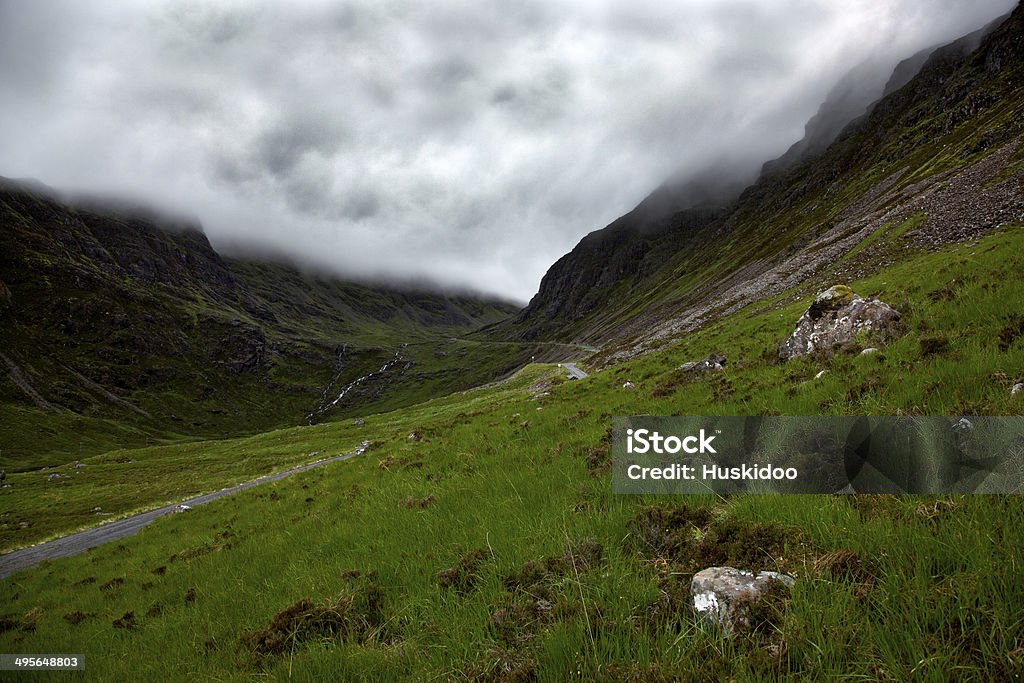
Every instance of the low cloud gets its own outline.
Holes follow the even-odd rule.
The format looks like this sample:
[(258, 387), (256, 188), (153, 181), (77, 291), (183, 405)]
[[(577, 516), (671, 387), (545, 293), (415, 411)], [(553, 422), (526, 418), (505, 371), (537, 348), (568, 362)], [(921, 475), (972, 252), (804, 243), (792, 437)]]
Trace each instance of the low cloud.
[(723, 163), (749, 173), (796, 141), (833, 83), (867, 58), (889, 65), (925, 47), (959, 37), (1013, 8), (1010, 0), (869, 0), (853, 3), (802, 0), (764, 2), (471, 2), (104, 2), (0, 0), (0, 176), (33, 177), (65, 190), (131, 194), (161, 206), (201, 216), (213, 244), (284, 252), (302, 264), (350, 276), (432, 281), (527, 300), (548, 267), (586, 234), (626, 212), (666, 178)]

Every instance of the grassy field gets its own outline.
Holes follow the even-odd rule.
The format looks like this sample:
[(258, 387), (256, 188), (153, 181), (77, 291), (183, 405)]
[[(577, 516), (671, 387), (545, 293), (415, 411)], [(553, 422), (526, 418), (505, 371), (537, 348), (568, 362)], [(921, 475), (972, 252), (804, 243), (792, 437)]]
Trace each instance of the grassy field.
[[(13, 475), (0, 494), (6, 548), (95, 520), (92, 508), (121, 512), (353, 449), (364, 438), (375, 444), (364, 456), (268, 484), (152, 524), (137, 536), (13, 576), (0, 584), (0, 652), (77, 652), (86, 654), (88, 680), (636, 680), (1017, 680), (1024, 671), (1024, 582), (1019, 567), (1024, 536), (1024, 504), (1016, 497), (755, 496), (681, 499), (611, 495), (608, 427), (614, 414), (1023, 414), (1024, 400), (1010, 397), (1010, 385), (1024, 377), (1024, 281), (1024, 231), (1016, 224), (977, 243), (914, 256), (852, 286), (860, 294), (880, 296), (904, 313), (902, 336), (873, 356), (859, 356), (858, 349), (781, 364), (775, 351), (809, 301), (782, 305), (760, 302), (668, 348), (570, 383), (554, 365), (531, 365), (503, 383), (366, 418), (281, 430), (249, 438), (113, 452), (83, 460), (86, 468), (53, 470), (72, 478), (49, 482), (39, 473)], [(786, 607), (766, 613), (754, 633), (731, 640), (698, 626), (688, 606), (689, 577), (706, 565), (786, 570), (798, 578)], [(715, 351), (729, 357), (727, 371), (693, 380), (674, 369)], [(65, 674), (32, 674), (32, 680), (67, 679)]]
[[(161, 412), (181, 417), (164, 428), (154, 427), (154, 422), (129, 414), (104, 414), (94, 408), (81, 414), (66, 410), (56, 413), (23, 403), (12, 385), (0, 402), (0, 421), (3, 425), (0, 441), (0, 462), (9, 473), (58, 467), (121, 447), (136, 448), (145, 445), (191, 442), (220, 437), (236, 437), (266, 430), (270, 427), (302, 422), (303, 417), (316, 411), (315, 421), (352, 417), (404, 407), (508, 375), (534, 356), (541, 357), (555, 347), (568, 354), (564, 348), (531, 343), (499, 344), (457, 340), (438, 332), (432, 337), (409, 337), (408, 344), (394, 337), (389, 344), (372, 347), (354, 345), (348, 351), (344, 368), (325, 393), (325, 387), (332, 379), (331, 361), (325, 359), (314, 375), (308, 365), (282, 358), (266, 380), (250, 376), (235, 376), (233, 385), (224, 384), (216, 394), (199, 398), (194, 380), (186, 375), (164, 387), (151, 386), (135, 398), (154, 413)], [(322, 391), (328, 405), (348, 384), (377, 371), (398, 353), (403, 361), (353, 388), (343, 400), (319, 413)], [(303, 390), (282, 391), (285, 386), (302, 386)], [(192, 420), (199, 410), (208, 418)]]

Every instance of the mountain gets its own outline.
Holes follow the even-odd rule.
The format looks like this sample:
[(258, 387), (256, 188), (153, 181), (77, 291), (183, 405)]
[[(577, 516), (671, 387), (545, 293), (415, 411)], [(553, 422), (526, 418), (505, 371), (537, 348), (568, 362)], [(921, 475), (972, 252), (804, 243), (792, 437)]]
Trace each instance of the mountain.
[(923, 64), (924, 59), (936, 48), (933, 47), (901, 62), (895, 70), (886, 69), (886, 65), (877, 59), (869, 59), (848, 72), (831, 89), (815, 114), (806, 124), (804, 137), (795, 143), (781, 156), (764, 164), (760, 174), (765, 175), (782, 171), (800, 162), (820, 155), (838, 136), (849, 123), (866, 112), (882, 96), (889, 85), (896, 82), (906, 74), (908, 79), (913, 77)]
[[(834, 135), (837, 122), (858, 112), (842, 83), (807, 128), (807, 137), (777, 161), (768, 163), (758, 180), (731, 201), (715, 201), (696, 206), (664, 197), (664, 187), (627, 215), (588, 235), (545, 274), (537, 294), (518, 316), (487, 331), (507, 339), (563, 339), (607, 346), (609, 359), (625, 357), (678, 336), (757, 298), (844, 279), (890, 260), (903, 249), (927, 249), (943, 243), (971, 238), (1022, 216), (1020, 135), (1024, 63), (1021, 46), (1024, 11), (1019, 6), (1011, 15), (957, 41), (903, 61), (889, 78), (883, 97)], [(655, 199), (659, 205), (679, 208), (648, 217), (645, 206)], [(874, 234), (876, 243), (848, 254), (859, 243)]]
[[(0, 184), (0, 356), (4, 368), (0, 382), (0, 410), (4, 422), (0, 443), (8, 467), (11, 457), (46, 456), (55, 451), (77, 456), (120, 445), (148, 443), (153, 440), (249, 432), (338, 415), (383, 409), (484, 382), (517, 366), (528, 349), (502, 347), (501, 354), (451, 340), (514, 313), (517, 307), (498, 300), (362, 284), (304, 273), (291, 266), (221, 257), (196, 224), (136, 207), (63, 202), (41, 184), (4, 180)], [(348, 391), (344, 401), (331, 402), (345, 386), (393, 361), (388, 370)]]
[(1008, 18), (1008, 14), (991, 21), (983, 27), (944, 46), (937, 45), (924, 49), (901, 61), (892, 69), (886, 72), (884, 63), (878, 59), (869, 59), (846, 73), (830, 91), (817, 112), (806, 124), (804, 137), (793, 145), (780, 157), (763, 165), (762, 175), (780, 172), (798, 163), (822, 154), (851, 122), (869, 112), (877, 101), (903, 87), (917, 75), (928, 59), (939, 51), (966, 56), (976, 49), (984, 38)]

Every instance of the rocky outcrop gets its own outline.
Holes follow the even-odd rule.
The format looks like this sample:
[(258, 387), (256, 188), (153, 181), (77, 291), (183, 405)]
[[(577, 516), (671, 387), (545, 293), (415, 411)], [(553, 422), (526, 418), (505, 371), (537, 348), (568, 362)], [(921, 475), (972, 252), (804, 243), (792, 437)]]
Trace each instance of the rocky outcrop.
[(846, 285), (837, 285), (819, 293), (807, 311), (802, 315), (790, 337), (780, 346), (779, 357), (783, 360), (822, 351), (828, 352), (835, 346), (853, 342), (861, 333), (870, 332), (874, 338), (881, 341), (893, 335), (900, 318), (900, 313), (887, 304), (875, 298), (865, 299), (857, 295)]
[(731, 635), (750, 628), (757, 619), (757, 613), (763, 608), (771, 608), (771, 603), (788, 596), (789, 589), (795, 582), (793, 577), (773, 571), (752, 572), (728, 567), (711, 567), (695, 574), (691, 583), (691, 593), (694, 609), (704, 622), (722, 628), (725, 633)]

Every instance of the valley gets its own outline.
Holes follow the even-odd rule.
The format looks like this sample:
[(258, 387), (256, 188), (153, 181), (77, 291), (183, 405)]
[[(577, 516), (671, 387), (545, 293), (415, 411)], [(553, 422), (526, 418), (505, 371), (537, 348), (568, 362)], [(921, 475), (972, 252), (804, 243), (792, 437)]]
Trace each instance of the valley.
[[(343, 280), (286, 265), (219, 254), (196, 225), (162, 216), (76, 203), (37, 186), (7, 180), (0, 189), (0, 458), (0, 550), (13, 566), (0, 581), (0, 651), (85, 653), (89, 680), (452, 680), (511, 681), (1017, 680), (1024, 671), (1024, 508), (1018, 495), (619, 495), (611, 486), (612, 417), (662, 415), (1020, 416), (1024, 409), (1024, 8), (983, 29), (899, 65), (882, 97), (864, 112), (830, 99), (800, 141), (743, 190), (734, 180), (660, 188), (631, 212), (588, 236), (550, 268), (527, 307), (481, 297)], [(776, 572), (793, 580), (754, 609), (738, 634), (712, 628), (695, 611), (693, 577), (711, 567)], [(788, 343), (804, 315), (862, 297), (885, 311), (887, 330), (867, 326), (833, 344)], [(135, 533), (26, 566), (12, 564), (78, 531), (100, 537), (120, 524)]]

